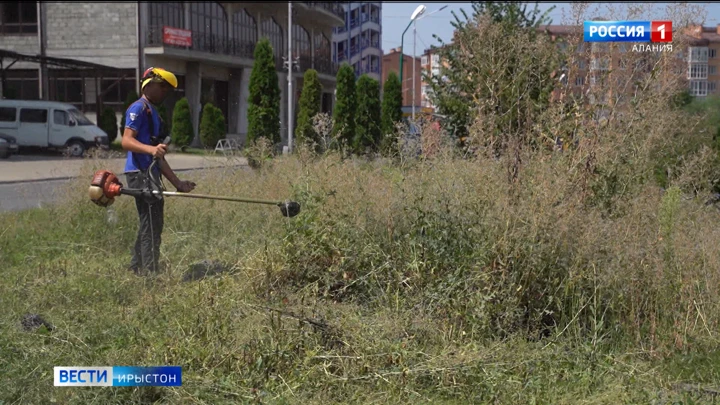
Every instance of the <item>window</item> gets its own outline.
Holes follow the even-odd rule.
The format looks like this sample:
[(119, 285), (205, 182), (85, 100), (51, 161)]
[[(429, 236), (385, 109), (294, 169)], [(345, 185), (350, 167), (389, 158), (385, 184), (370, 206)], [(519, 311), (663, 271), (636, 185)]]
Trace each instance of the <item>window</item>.
[(708, 59), (708, 47), (690, 47), (690, 62), (695, 62), (706, 63)]
[(691, 95), (696, 96), (707, 96), (707, 81), (703, 80), (691, 80), (689, 84), (690, 84), (690, 91)]
[(623, 43), (619, 44), (618, 48), (621, 53), (623, 53), (627, 52), (627, 45)]
[(711, 58), (715, 58), (716, 56), (716, 49), (712, 49), (711, 47), (708, 52), (708, 57)]
[(71, 103), (82, 103), (83, 99), (83, 86), (82, 79), (78, 78), (56, 78), (51, 80), (50, 84), (51, 88), (51, 98), (56, 101)]
[(706, 79), (708, 75), (708, 64), (692, 64), (688, 75), (688, 79)]
[(37, 34), (38, 30), (37, 17), (37, 2), (0, 2), (0, 13), (1, 17), (0, 24), (0, 33), (7, 35), (18, 34)]
[(578, 62), (578, 68), (581, 69), (586, 69), (586, 61), (584, 59), (580, 59)]
[(425, 56), (422, 56), (421, 60), (421, 64), (423, 65), (427, 65), (428, 63), (428, 58), (425, 54)]
[(715, 92), (717, 88), (716, 85), (717, 83), (714, 81), (708, 81), (707, 86), (708, 84), (708, 93), (713, 93)]
[(47, 123), (47, 117), (48, 113), (47, 109), (38, 109), (22, 108), (20, 111), (20, 123)]
[(0, 122), (12, 122), (16, 121), (16, 118), (17, 112), (16, 108), (8, 107), (3, 107), (1, 108), (0, 109)]
[(594, 52), (607, 52), (609, 49), (609, 44), (607, 43), (603, 43), (593, 42), (591, 46), (591, 51)]
[(437, 54), (433, 54), (432, 57), (432, 63), (437, 64), (435, 63), (439, 63), (440, 57), (441, 56)]
[(39, 93), (38, 69), (16, 69), (10, 69), (6, 71), (6, 79), (5, 84), (6, 86), (3, 90), (3, 94), (6, 99), (40, 100)]
[(257, 42), (257, 25), (255, 19), (244, 9), (237, 12), (233, 15), (232, 28), (232, 35), (233, 39), (239, 42), (237, 45), (246, 52), (238, 54), (243, 55), (247, 54), (247, 56), (252, 57), (255, 45)]
[(582, 76), (578, 76), (577, 78), (576, 76), (575, 85), (578, 86), (583, 86), (585, 84), (584, 81), (584, 77)]
[(184, 29), (185, 27), (185, 16), (183, 4), (182, 2), (148, 2), (149, 12), (149, 22), (152, 29), (162, 34), (162, 28), (165, 26)]
[[(328, 38), (320, 32), (316, 32), (314, 40), (315, 46), (315, 67), (320, 73), (335, 74), (332, 70), (331, 49), (331, 44)], [(338, 54), (343, 53), (339, 49)]]
[(69, 124), (69, 115), (66, 111), (60, 110), (54, 110), (53, 116), (53, 120), (54, 124), (68, 126)]
[(127, 76), (118, 83), (119, 77), (111, 78), (103, 78), (100, 83), (101, 93), (104, 93), (103, 100), (104, 103), (115, 104), (123, 104), (126, 100), (130, 92), (135, 89), (136, 84), (134, 71), (130, 72), (127, 72)]
[(84, 114), (77, 109), (75, 108), (74, 108), (69, 110), (70, 113), (77, 124), (78, 125), (94, 125)]
[(273, 18), (269, 18), (264, 20), (261, 24), (261, 36), (269, 38), (273, 48), (274, 55), (277, 59), (277, 57), (286, 56), (286, 50), (284, 47), (284, 40), (283, 31), (279, 24)]
[(293, 30), (292, 34), (293, 38), (293, 52), (294, 56), (298, 56), (302, 59), (307, 59), (308, 64), (311, 56), (311, 50), (310, 35), (308, 31), (299, 24), (293, 24)]
[(212, 2), (190, 2), (190, 28), (193, 32), (193, 49), (214, 53), (227, 53), (228, 25), (228, 20), (224, 9), (219, 3), (211, 1)]
[(610, 66), (610, 59), (608, 58), (596, 58), (591, 60), (591, 69), (594, 70), (608, 70)]
[(583, 43), (579, 43), (576, 50), (579, 53), (583, 53), (585, 50), (585, 44)]

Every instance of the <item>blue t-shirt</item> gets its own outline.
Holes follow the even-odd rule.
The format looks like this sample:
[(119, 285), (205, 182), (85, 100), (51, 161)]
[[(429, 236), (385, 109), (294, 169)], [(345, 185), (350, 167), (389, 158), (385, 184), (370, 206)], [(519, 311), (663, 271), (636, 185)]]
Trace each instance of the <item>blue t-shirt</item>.
[[(152, 113), (154, 136), (158, 136), (161, 130), (161, 121), (157, 110), (150, 102), (145, 101), (141, 98), (127, 108), (125, 122), (125, 127), (137, 131), (137, 135), (136, 139), (143, 144), (151, 145), (151, 133), (150, 118), (146, 109), (146, 105), (149, 107)], [(125, 168), (125, 172), (142, 170), (146, 170), (152, 162), (153, 156), (149, 154), (139, 153), (128, 151)]]

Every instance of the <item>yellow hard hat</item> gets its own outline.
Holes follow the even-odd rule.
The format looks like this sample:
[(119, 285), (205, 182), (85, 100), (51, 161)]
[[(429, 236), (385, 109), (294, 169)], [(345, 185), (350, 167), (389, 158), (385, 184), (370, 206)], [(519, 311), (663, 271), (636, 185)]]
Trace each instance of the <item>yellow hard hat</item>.
[(173, 88), (177, 88), (178, 82), (176, 76), (172, 73), (166, 70), (161, 68), (151, 67), (146, 70), (143, 75), (141, 89), (143, 89), (148, 83), (152, 81), (159, 82), (164, 81), (171, 85)]

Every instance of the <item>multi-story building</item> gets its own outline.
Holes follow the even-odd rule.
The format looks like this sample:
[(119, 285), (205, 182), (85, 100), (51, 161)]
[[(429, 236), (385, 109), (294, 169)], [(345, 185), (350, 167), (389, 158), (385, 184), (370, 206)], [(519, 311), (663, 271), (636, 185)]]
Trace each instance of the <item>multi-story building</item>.
[(432, 89), (430, 85), (426, 80), (426, 78), (438, 78), (441, 74), (441, 69), (443, 66), (448, 67), (447, 62), (442, 60), (438, 51), (438, 48), (434, 49), (430, 48), (425, 50), (421, 58), (422, 70), (421, 101), (421, 106), (434, 109), (435, 107), (432, 102), (431, 97), (432, 93)]
[[(605, 86), (606, 83), (615, 84), (630, 77), (629, 71), (633, 72), (634, 77), (650, 71), (653, 64), (659, 60), (660, 53), (654, 51), (632, 52), (633, 45), (644, 48), (649, 44), (615, 43), (582, 43), (582, 26), (570, 26), (552, 25), (539, 27), (554, 37), (566, 39), (560, 46), (566, 47), (568, 43), (576, 44), (575, 59), (566, 71), (562, 81), (570, 89), (572, 94), (589, 93), (590, 102), (597, 104), (605, 104), (620, 93), (609, 90), (605, 92), (589, 91), (601, 88), (616, 89), (622, 86)], [(685, 81), (691, 95), (697, 97), (703, 97), (717, 93), (720, 79), (718, 50), (720, 50), (720, 24), (716, 27), (706, 27), (694, 26), (673, 33), (676, 43), (687, 43), (687, 49), (674, 49), (675, 58), (670, 60), (676, 64), (673, 69), (665, 70), (665, 74), (676, 72), (684, 72), (680, 78), (673, 78)], [(627, 90), (634, 90), (634, 86), (627, 86)], [(613, 71), (617, 72), (613, 78)]]
[(323, 110), (329, 111), (332, 107), (335, 84), (336, 65), (332, 62), (331, 43), (333, 29), (344, 24), (344, 11), (334, 3), (293, 2), (292, 44), (287, 43), (288, 3), (210, 2), (122, 2), (104, 3), (34, 2), (4, 2), (0, 4), (0, 50), (17, 52), (21, 55), (4, 52), (3, 89), (5, 96), (27, 99), (46, 99), (71, 103), (86, 112), (89, 118), (94, 119), (99, 106), (111, 106), (121, 117), (123, 104), (131, 90), (139, 91), (139, 77), (146, 68), (153, 66), (166, 68), (178, 76), (179, 87), (164, 105), (169, 119), (176, 100), (185, 96), (190, 103), (193, 126), (197, 136), (202, 105), (211, 101), (225, 113), (228, 133), (243, 136), (247, 130), (247, 99), (255, 45), (260, 37), (268, 37), (272, 43), (282, 96), (281, 109), (282, 134), (284, 142), (287, 131), (287, 70), (283, 62), (290, 44), (295, 62), (292, 81), (293, 96), (297, 105), (304, 70), (316, 68), (323, 86)]
[(381, 46), (382, 42), (382, 27), (381, 22), (382, 2), (339, 2), (335, 4), (344, 8), (344, 25), (336, 28), (332, 36), (333, 44), (333, 61), (337, 63), (348, 63), (355, 69), (356, 77), (366, 74), (375, 79), (380, 81), (382, 65), (381, 61), (383, 54)]
[(400, 54), (403, 58), (402, 93), (403, 106), (407, 106), (411, 107), (413, 103), (413, 75), (415, 80), (415, 103), (418, 108), (422, 99), (421, 95), (422, 77), (421, 73), (422, 69), (421, 58), (415, 58), (415, 68), (413, 72), (413, 57), (405, 54), (401, 52), (401, 47), (391, 49), (391, 51), (383, 56), (382, 63), (382, 83), (384, 84), (390, 72), (393, 72), (399, 76), (400, 60)]

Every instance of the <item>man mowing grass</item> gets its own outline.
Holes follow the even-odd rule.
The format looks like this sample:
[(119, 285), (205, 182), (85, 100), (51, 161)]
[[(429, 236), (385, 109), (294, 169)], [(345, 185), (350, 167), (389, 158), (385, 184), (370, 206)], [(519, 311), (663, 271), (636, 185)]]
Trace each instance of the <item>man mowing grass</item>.
[[(144, 72), (141, 85), (142, 97), (127, 109), (125, 127), (121, 143), (124, 150), (128, 151), (125, 169), (128, 187), (140, 189), (147, 187), (149, 183), (148, 169), (154, 159), (159, 159), (153, 170), (157, 170), (170, 181), (179, 192), (191, 192), (196, 184), (189, 181), (180, 181), (164, 158), (168, 145), (161, 143), (164, 138), (163, 123), (155, 106), (163, 102), (171, 90), (177, 87), (177, 77), (172, 73), (160, 68), (151, 67)], [(159, 257), (161, 238), (164, 222), (164, 200), (160, 199), (150, 202), (140, 197), (136, 197), (136, 206), (139, 217), (139, 227), (130, 265), (130, 269), (139, 274), (159, 271)]]

